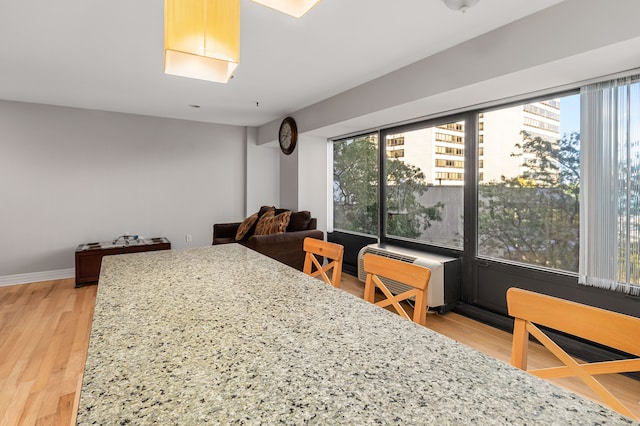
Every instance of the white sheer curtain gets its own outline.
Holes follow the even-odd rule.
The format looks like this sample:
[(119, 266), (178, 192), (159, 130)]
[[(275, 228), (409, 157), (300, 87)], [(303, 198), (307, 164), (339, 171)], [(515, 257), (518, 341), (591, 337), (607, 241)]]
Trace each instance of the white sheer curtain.
[(600, 287), (640, 296), (640, 85), (638, 76), (585, 86), (581, 93), (581, 174), (579, 283)]

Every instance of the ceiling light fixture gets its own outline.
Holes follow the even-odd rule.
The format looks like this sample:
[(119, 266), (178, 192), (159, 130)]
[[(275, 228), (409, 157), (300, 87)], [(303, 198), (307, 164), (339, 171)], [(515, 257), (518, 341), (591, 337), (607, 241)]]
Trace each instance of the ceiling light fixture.
[(459, 11), (463, 13), (469, 8), (477, 4), (479, 0), (442, 0), (446, 5), (449, 8), (453, 10)]
[[(240, 0), (165, 0), (165, 20), (164, 73), (222, 83), (229, 82), (239, 62), (240, 26)], [(252, 0), (255, 2), (295, 17), (301, 17), (321, 0)]]
[(228, 82), (236, 68), (239, 61), (240, 27), (240, 0), (165, 0), (165, 18), (164, 73), (222, 83)]
[(298, 18), (304, 15), (321, 0), (251, 0), (257, 3), (275, 9), (291, 16)]

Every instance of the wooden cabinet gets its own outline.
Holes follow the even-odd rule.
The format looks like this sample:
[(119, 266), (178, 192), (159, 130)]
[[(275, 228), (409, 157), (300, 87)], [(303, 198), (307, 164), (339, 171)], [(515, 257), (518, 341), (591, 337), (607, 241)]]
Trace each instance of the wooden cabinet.
[(113, 242), (101, 242), (84, 244), (80, 244), (77, 248), (75, 253), (76, 287), (98, 282), (102, 260), (103, 256), (131, 253), (164, 250), (171, 249), (171, 244), (169, 240), (163, 237), (158, 238), (143, 239), (112, 243)]

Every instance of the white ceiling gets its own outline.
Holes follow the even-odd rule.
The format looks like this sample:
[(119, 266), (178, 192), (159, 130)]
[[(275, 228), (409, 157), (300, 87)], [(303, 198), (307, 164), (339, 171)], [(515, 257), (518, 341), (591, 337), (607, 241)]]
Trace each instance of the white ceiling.
[[(163, 74), (163, 24), (164, 2), (160, 0), (1, 0), (0, 5), (0, 99), (49, 104), (238, 125), (259, 126), (518, 19), (555, 4), (562, 0), (482, 0), (464, 14), (450, 10), (439, 0), (323, 0), (303, 18), (296, 19), (247, 0), (241, 0), (241, 41), (240, 64), (233, 79), (226, 85)], [(201, 105), (200, 109), (190, 108), (192, 104)]]

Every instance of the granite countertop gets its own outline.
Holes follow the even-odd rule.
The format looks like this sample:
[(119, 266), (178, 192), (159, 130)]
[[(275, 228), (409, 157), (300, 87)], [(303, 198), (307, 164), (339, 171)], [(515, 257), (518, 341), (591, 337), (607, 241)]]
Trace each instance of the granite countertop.
[(275, 424), (523, 424), (632, 424), (629, 419), (409, 321), (237, 244), (230, 244), (194, 249), (150, 252), (104, 257), (102, 267), (77, 420), (77, 424)]

